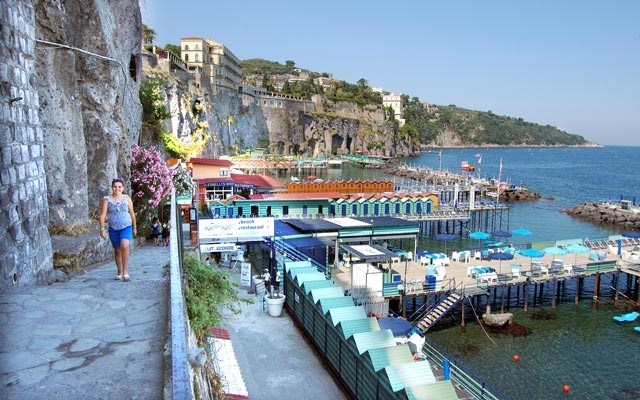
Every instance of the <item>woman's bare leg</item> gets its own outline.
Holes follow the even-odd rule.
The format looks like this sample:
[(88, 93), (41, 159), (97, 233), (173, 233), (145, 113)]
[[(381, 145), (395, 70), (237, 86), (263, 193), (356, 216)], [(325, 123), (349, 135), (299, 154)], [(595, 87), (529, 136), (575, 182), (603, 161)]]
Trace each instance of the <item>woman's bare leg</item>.
[(128, 265), (130, 257), (130, 249), (129, 240), (125, 239), (122, 239), (120, 243), (121, 247), (120, 246), (122, 261), (122, 274), (124, 275), (128, 275)]
[(123, 274), (122, 269), (123, 271), (122, 248), (114, 249), (114, 257), (117, 269), (117, 275), (121, 275)]

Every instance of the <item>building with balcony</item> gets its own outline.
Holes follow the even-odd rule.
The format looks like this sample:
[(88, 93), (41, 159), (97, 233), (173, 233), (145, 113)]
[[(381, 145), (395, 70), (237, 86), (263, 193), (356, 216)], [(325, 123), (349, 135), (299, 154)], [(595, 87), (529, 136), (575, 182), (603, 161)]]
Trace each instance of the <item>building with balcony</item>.
[(242, 81), (242, 73), (240, 65), (240, 60), (223, 44), (207, 38), (193, 37), (186, 37), (181, 39), (181, 56), (190, 71), (197, 72), (202, 71), (203, 75), (210, 81), (211, 86), (217, 89), (225, 88), (237, 91)]

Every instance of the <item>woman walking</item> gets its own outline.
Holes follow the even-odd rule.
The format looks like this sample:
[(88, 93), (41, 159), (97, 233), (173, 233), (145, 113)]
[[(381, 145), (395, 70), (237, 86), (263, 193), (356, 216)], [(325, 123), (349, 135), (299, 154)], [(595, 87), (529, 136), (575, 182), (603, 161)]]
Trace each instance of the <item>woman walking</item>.
[(132, 201), (129, 196), (124, 194), (124, 182), (122, 178), (114, 178), (111, 186), (112, 194), (103, 198), (101, 211), (99, 219), (100, 227), (100, 236), (105, 239), (107, 232), (105, 225), (105, 217), (109, 226), (108, 231), (110, 240), (114, 249), (114, 254), (117, 270), (117, 274), (114, 279), (128, 282), (130, 278), (128, 274), (128, 266), (130, 255), (130, 242), (137, 233), (136, 220)]

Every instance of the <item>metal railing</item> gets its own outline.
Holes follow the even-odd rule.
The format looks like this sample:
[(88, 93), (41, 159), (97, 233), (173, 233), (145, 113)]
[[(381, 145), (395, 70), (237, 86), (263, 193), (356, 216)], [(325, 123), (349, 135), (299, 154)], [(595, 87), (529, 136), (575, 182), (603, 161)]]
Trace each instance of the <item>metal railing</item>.
[(439, 301), (433, 303), (429, 306), (430, 303), (426, 302), (420, 307), (411, 314), (407, 319), (408, 321), (412, 321), (412, 324), (416, 324), (426, 315), (432, 311), (439, 306), (441, 302), (448, 297), (449, 293), (454, 292), (461, 294), (463, 294), (464, 282), (456, 283), (455, 279), (449, 279), (443, 284), (441, 289), (436, 292), (425, 292), (425, 294), (432, 293), (442, 293), (443, 298)]
[(190, 374), (190, 369), (187, 357), (188, 351), (188, 328), (186, 310), (183, 293), (182, 271), (183, 259), (183, 249), (182, 232), (180, 222), (180, 215), (176, 200), (175, 189), (171, 193), (171, 226), (175, 228), (170, 230), (170, 309), (171, 343), (171, 391), (173, 400), (192, 400), (192, 392)]
[(425, 341), (423, 352), (429, 361), (433, 364), (442, 366), (444, 360), (448, 360), (450, 367), (450, 378), (470, 394), (478, 399), (499, 400), (505, 400), (508, 398), (497, 389), (474, 373), (459, 360), (447, 353), (444, 349), (432, 342)]

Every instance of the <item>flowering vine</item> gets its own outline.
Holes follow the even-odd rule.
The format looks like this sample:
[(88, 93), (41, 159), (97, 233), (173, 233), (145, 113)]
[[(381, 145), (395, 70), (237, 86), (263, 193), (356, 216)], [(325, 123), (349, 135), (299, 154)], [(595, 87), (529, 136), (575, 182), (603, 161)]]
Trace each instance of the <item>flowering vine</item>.
[(147, 149), (135, 145), (133, 149), (131, 164), (131, 195), (138, 218), (141, 232), (145, 232), (149, 228), (151, 220), (156, 213), (158, 207), (170, 194), (173, 187), (172, 179), (173, 175), (162, 156), (161, 152), (154, 147)]

